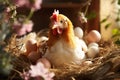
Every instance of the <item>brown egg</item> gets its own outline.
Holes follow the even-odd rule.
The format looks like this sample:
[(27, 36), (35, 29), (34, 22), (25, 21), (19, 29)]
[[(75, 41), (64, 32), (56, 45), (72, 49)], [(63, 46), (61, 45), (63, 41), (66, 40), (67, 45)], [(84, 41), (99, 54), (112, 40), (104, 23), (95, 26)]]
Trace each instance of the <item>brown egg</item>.
[(101, 34), (96, 30), (92, 30), (91, 33), (90, 31), (86, 37), (87, 42), (88, 40), (88, 43), (95, 42), (99, 42), (101, 38)]
[(30, 52), (34, 51), (37, 51), (37, 44), (35, 40), (28, 40), (26, 43), (26, 54), (27, 56)]
[(36, 52), (37, 51), (32, 51), (32, 53), (31, 51), (27, 57), (33, 62), (37, 62), (38, 59), (41, 58), (41, 54)]
[(45, 58), (40, 58), (40, 60), (39, 58), (37, 62), (42, 62), (46, 68), (51, 68), (51, 63)]

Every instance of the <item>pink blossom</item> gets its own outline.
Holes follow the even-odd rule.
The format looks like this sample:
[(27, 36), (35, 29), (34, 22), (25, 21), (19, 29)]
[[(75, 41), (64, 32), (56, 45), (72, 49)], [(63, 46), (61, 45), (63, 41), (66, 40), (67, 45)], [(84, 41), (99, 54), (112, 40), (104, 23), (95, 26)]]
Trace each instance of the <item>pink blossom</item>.
[(11, 11), (10, 7), (6, 7), (5, 10), (6, 13), (9, 13)]
[[(41, 78), (40, 77), (42, 77), (44, 80), (54, 80), (52, 79), (54, 77), (54, 73), (51, 72), (49, 72), (49, 70), (47, 68), (44, 67), (44, 65), (41, 62), (38, 62), (36, 65), (32, 65), (30, 66), (31, 70), (29, 70), (30, 75), (31, 74), (31, 77), (37, 78), (38, 80), (41, 80)], [(39, 79), (38, 78), (39, 78)]]
[(12, 14), (11, 16), (11, 11), (10, 7), (6, 7), (4, 11), (4, 15), (3, 13), (4, 17), (4, 21), (7, 23), (8, 23), (10, 18), (11, 18)]
[(84, 13), (81, 12), (80, 15), (79, 19), (81, 23), (87, 23), (87, 19), (84, 14)]
[(28, 4), (26, 4), (26, 7), (33, 9), (35, 11), (40, 9), (41, 8), (42, 0), (31, 0), (31, 2), (30, 0)]
[(33, 9), (36, 10), (40, 9), (41, 8), (42, 0), (34, 0), (34, 4), (32, 6)]
[(26, 30), (25, 29), (27, 28), (24, 27), (19, 28), (17, 31), (16, 29), (16, 34), (17, 32), (18, 36), (22, 36), (22, 35), (26, 34)]
[(31, 32), (32, 31), (33, 23), (32, 21), (22, 22), (24, 23), (17, 21), (15, 21), (13, 25), (13, 29), (17, 34), (19, 36), (25, 35), (27, 32)]
[(27, 22), (23, 24), (23, 28), (24, 26), (26, 28), (26, 32), (31, 32), (32, 31), (33, 23), (32, 21), (27, 21)]
[(17, 7), (21, 7), (24, 6), (29, 3), (29, 0), (12, 0), (12, 1)]
[(23, 78), (25, 80), (29, 80), (30, 78), (30, 73), (24, 71), (24, 72), (20, 74), (21, 78)]
[(18, 7), (27, 6), (25, 7), (32, 8), (33, 10), (37, 10), (41, 8), (42, 0), (12, 0), (14, 4)]

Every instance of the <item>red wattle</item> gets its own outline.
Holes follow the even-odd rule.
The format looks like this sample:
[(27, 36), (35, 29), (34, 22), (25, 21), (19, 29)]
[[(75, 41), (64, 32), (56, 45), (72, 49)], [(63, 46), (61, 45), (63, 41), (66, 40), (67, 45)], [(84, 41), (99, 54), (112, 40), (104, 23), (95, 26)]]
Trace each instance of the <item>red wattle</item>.
[(58, 33), (57, 32), (57, 28), (54, 28), (52, 31), (53, 35), (57, 35)]
[(54, 28), (52, 31), (53, 35), (58, 35), (62, 34), (63, 30), (60, 28)]

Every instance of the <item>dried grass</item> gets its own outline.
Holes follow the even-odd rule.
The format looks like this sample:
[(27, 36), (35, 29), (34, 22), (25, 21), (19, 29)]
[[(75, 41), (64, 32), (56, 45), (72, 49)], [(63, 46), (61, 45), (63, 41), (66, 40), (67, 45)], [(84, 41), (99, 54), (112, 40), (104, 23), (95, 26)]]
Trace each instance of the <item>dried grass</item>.
[[(100, 52), (98, 56), (96, 58), (92, 59), (87, 59), (87, 61), (92, 61), (93, 63), (94, 64), (86, 65), (77, 65), (73, 64), (73, 66), (71, 63), (71, 66), (67, 66), (67, 65), (63, 68), (54, 68), (54, 67), (49, 70), (55, 72), (55, 75), (54, 80), (109, 80), (120, 79), (120, 51), (119, 47), (118, 47), (111, 41), (105, 41), (101, 40), (99, 43), (100, 47)], [(24, 56), (20, 49), (19, 42), (20, 41), (16, 40), (16, 36), (14, 35), (11, 39), (9, 44), (8, 45), (5, 50), (11, 53), (11, 55), (14, 55), (15, 57), (16, 58), (12, 61), (13, 67), (14, 65), (13, 69), (14, 69), (12, 72), (10, 76), (19, 76), (14, 74), (16, 74), (16, 71), (13, 71), (16, 70), (20, 72), (23, 72), (23, 70), (28, 70), (30, 65), (30, 64), (34, 64), (25, 56)], [(21, 41), (20, 44), (22, 43)]]

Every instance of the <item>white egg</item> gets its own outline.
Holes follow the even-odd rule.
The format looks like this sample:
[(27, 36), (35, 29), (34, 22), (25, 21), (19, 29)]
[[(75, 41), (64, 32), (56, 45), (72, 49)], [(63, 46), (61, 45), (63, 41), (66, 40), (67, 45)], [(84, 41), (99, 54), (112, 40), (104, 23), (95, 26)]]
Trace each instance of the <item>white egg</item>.
[(86, 40), (89, 42), (87, 43), (95, 42), (99, 42), (101, 38), (101, 34), (96, 30), (91, 30), (93, 31), (90, 31), (86, 37)]
[(79, 37), (80, 39), (83, 38), (83, 30), (79, 27), (75, 27), (74, 32), (75, 36)]
[(84, 66), (93, 64), (92, 61), (85, 61), (82, 63)]
[(89, 44), (88, 43), (88, 48), (92, 47), (93, 46), (99, 47), (99, 45), (97, 43), (93, 42)]
[(95, 46), (92, 46), (88, 48), (88, 51), (87, 56), (90, 58), (95, 58), (99, 52), (99, 47)]

